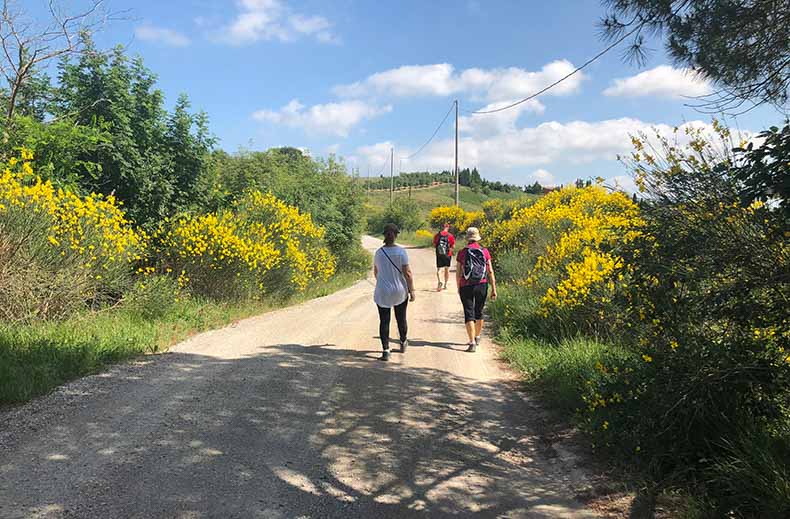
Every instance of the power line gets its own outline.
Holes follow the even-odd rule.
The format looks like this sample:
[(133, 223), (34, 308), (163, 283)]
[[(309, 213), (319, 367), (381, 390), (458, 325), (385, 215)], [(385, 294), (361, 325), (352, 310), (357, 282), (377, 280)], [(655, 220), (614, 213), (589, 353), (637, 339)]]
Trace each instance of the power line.
[(436, 129), (431, 136), (417, 151), (410, 155), (406, 157), (402, 157), (400, 158), (408, 160), (419, 154), (434, 138), (445, 122), (455, 106), (455, 102), (453, 102), (442, 120), (439, 124)]
[(568, 74), (553, 83), (534, 93), (520, 100), (503, 107), (490, 110), (468, 111), (464, 113), (475, 115), (490, 114), (507, 110), (535, 98), (563, 82), (582, 70), (618, 45), (627, 38), (642, 28), (642, 24), (637, 24), (631, 31), (627, 32), (607, 47)]

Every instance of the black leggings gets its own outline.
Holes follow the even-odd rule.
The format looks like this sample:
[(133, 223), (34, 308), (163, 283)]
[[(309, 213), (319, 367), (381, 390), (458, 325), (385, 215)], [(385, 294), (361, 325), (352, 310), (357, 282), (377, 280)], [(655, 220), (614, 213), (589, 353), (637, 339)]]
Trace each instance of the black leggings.
[(482, 320), (483, 316), (483, 310), (487, 296), (487, 282), (474, 285), (468, 285), (460, 288), (460, 297), (463, 308), (465, 322)]
[[(380, 328), (379, 332), (382, 346), (384, 350), (389, 350), (389, 334), (391, 318), (391, 309), (383, 307), (377, 305), (379, 313), (380, 323)], [(398, 327), (401, 342), (406, 340), (407, 336), (407, 324), (406, 313), (408, 301), (408, 297), (404, 302), (394, 307), (394, 311)]]

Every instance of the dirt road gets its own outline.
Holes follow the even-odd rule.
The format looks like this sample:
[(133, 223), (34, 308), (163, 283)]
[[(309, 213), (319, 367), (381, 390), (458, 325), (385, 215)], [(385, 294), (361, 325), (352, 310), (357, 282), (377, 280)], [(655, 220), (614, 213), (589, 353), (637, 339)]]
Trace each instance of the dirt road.
[[(513, 388), (513, 378), (499, 365), (487, 340), (476, 354), (464, 353), (464, 331), (458, 321), (460, 308), (454, 290), (436, 294), (432, 250), (409, 250), (419, 297), (409, 308), (411, 347), (404, 356), (394, 352), (389, 363), (380, 362), (376, 315), (370, 279), (333, 295), (200, 335), (173, 348), (169, 354), (149, 357), (67, 385), (46, 397), (0, 415), (0, 517), (174, 518), (397, 517), (594, 517), (573, 499), (573, 471), (540, 440), (536, 408)], [(366, 238), (366, 246), (376, 247), (378, 242)]]

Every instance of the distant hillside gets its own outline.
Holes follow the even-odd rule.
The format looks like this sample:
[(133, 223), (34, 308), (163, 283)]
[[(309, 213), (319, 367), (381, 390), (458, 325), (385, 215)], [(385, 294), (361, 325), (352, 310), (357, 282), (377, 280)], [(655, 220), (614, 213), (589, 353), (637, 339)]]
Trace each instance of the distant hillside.
[[(430, 187), (411, 190), (411, 198), (416, 201), (422, 214), (425, 218), (435, 206), (454, 205), (454, 186), (449, 183)], [(535, 195), (527, 194), (520, 192), (492, 192), (488, 195), (473, 191), (470, 187), (460, 186), (460, 204), (463, 209), (469, 211), (481, 211), (483, 202), (493, 199), (512, 200), (524, 197), (535, 197)], [(367, 196), (367, 202), (370, 206), (384, 208), (389, 202), (389, 191), (371, 191)], [(410, 197), (408, 189), (402, 189), (394, 192), (394, 197)]]

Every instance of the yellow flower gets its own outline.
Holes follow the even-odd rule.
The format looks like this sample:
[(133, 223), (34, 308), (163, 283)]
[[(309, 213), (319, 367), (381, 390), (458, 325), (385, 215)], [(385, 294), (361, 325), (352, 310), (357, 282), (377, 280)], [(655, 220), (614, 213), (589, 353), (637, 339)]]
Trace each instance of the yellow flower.
[(653, 359), (650, 355), (644, 354), (643, 353), (642, 357), (645, 362), (649, 363), (653, 361)]

